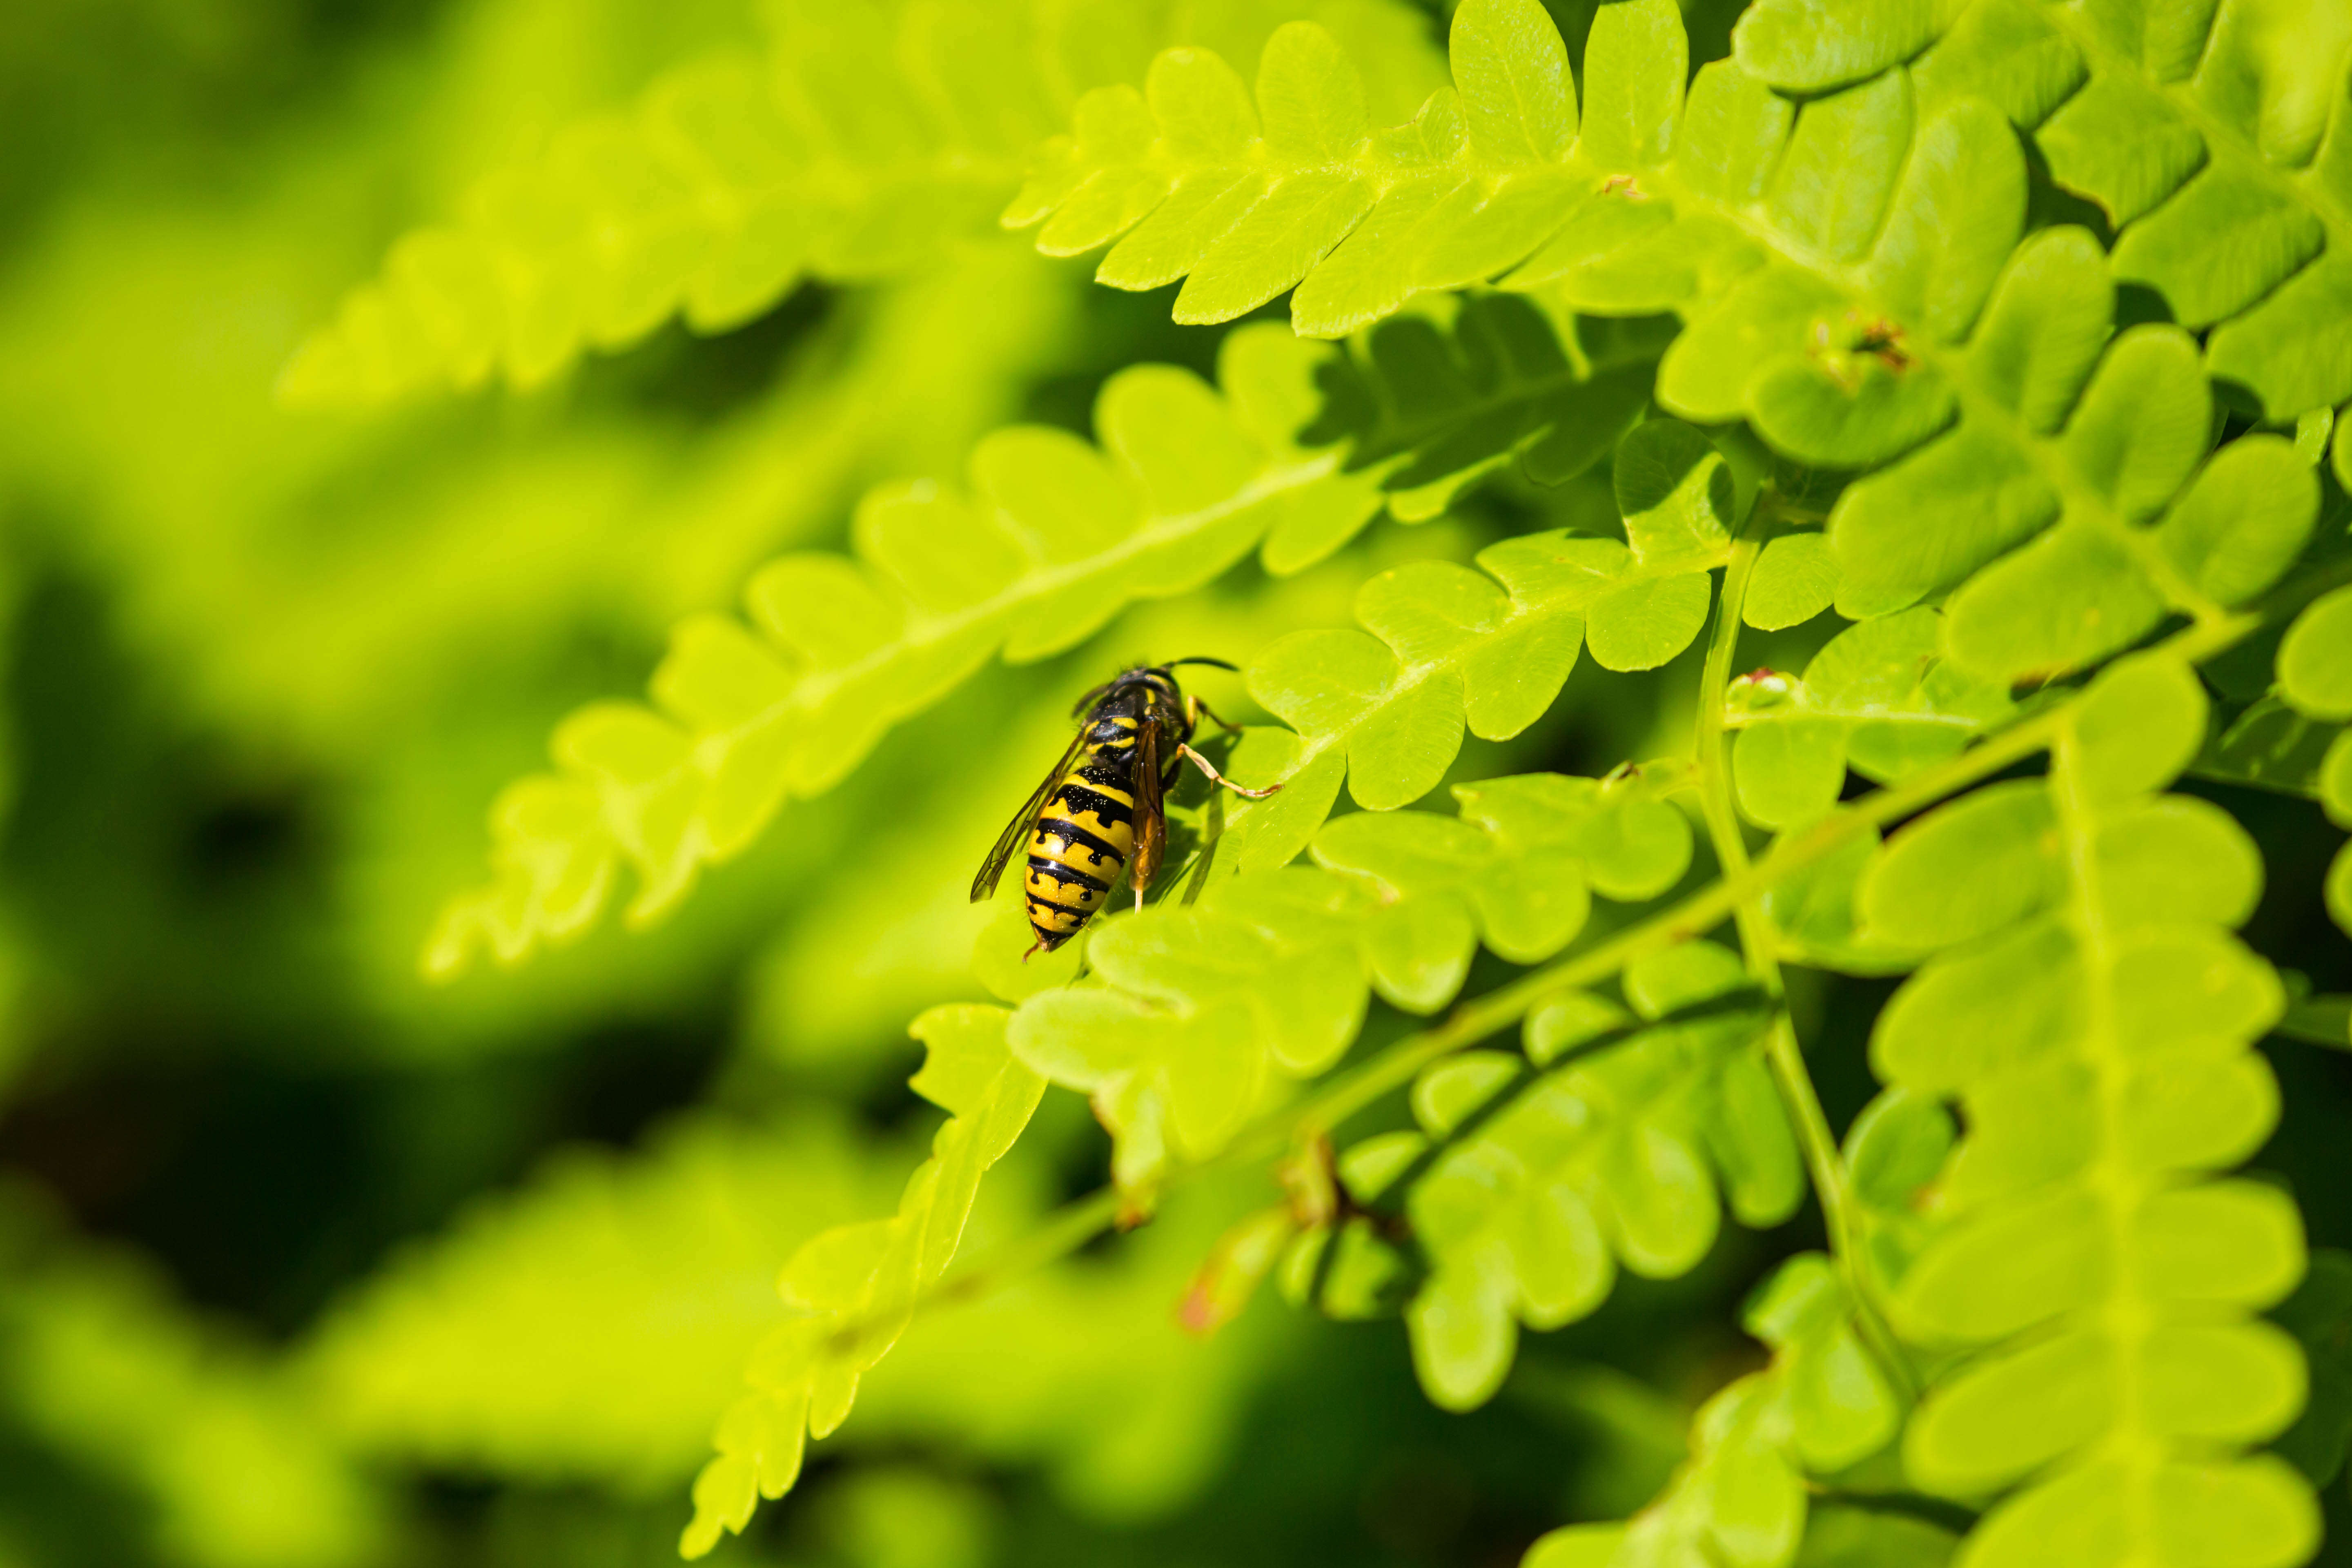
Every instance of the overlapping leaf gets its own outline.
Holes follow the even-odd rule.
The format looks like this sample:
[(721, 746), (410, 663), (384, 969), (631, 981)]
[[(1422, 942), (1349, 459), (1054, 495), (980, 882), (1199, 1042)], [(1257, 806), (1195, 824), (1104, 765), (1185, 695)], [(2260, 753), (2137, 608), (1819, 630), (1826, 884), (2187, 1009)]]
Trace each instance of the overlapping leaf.
[[(2336, 589), (2308, 605), (2290, 626), (2276, 653), (2276, 700), (2305, 721), (2321, 721), (2339, 725), (2352, 716), (2352, 589)], [(2352, 826), (2352, 729), (2338, 728), (2319, 758), (2314, 778), (2321, 804), (2337, 826)], [(2352, 933), (2352, 845), (2338, 851), (2326, 878), (2326, 893), (2328, 909), (2338, 926)]]
[(1636, 963), (1622, 977), (1627, 1009), (1591, 994), (1573, 993), (1541, 1005), (1526, 1024), (1526, 1058), (1496, 1050), (1463, 1053), (1427, 1070), (1413, 1091), (1419, 1131), (1388, 1135), (1351, 1152), (1347, 1168), (1356, 1201), (1403, 1209), (1430, 1271), (1407, 1310), (1417, 1370), (1432, 1399), (1452, 1409), (1474, 1407), (1491, 1395), (1512, 1363), (1519, 1322), (1548, 1329), (1586, 1314), (1606, 1298), (1618, 1264), (1652, 1278), (1687, 1271), (1714, 1243), (1725, 1198), (1743, 1223), (1769, 1225), (1787, 1216), (1803, 1195), (1796, 1148), (1762, 1058), (1769, 1014), (1735, 955), (1717, 945), (1692, 942)]
[(1384, 464), (1381, 481), (1391, 513), (1409, 521), (1436, 514), (1470, 481), (1515, 459), (1521, 472), (1539, 485), (1563, 484), (1605, 456), (1645, 407), (1658, 357), (1671, 336), (1654, 321), (1555, 320), (1526, 297), (1492, 293), (1442, 297), (1456, 306), (1442, 328), (1435, 308), (1387, 320), (1342, 343), (1343, 352), (1317, 367), (1325, 403), (1307, 437), (1349, 441), (1349, 467)]
[(1940, 658), (1939, 616), (1919, 607), (1854, 626), (1836, 637), (1814, 657), (1800, 679), (1763, 670), (1735, 680), (1730, 696), (1730, 722), (1738, 728), (1731, 759), (1738, 805), (1748, 819), (1776, 830), (1794, 827), (1825, 814), (1839, 798), (1848, 768), (1879, 784), (1891, 783), (1958, 753), (1975, 735), (2002, 724), (2014, 710), (2005, 689), (1955, 668)]
[[(1523, 1560), (1523, 1568), (1677, 1568), (1704, 1562), (1733, 1568), (1781, 1568), (1796, 1560), (1808, 1523), (1808, 1477), (1844, 1470), (1885, 1447), (1897, 1430), (1901, 1405), (1853, 1323), (1853, 1305), (1826, 1258), (1806, 1253), (1787, 1262), (1748, 1305), (1745, 1326), (1774, 1352), (1767, 1369), (1743, 1376), (1709, 1400), (1696, 1416), (1692, 1458), (1677, 1474), (1664, 1495), (1628, 1523), (1570, 1526), (1540, 1539)], [(1895, 1561), (1933, 1562), (1934, 1531), (1922, 1531)]]
[(2010, 681), (2081, 668), (2131, 645), (2172, 613), (2206, 619), (2270, 587), (2298, 555), (2317, 516), (2317, 479), (2283, 437), (2246, 436), (2209, 456), (2213, 405), (2192, 339), (2174, 326), (2137, 326), (2105, 342), (2113, 290), (2104, 257), (2085, 232), (2062, 227), (2035, 235), (2006, 267), (1968, 357), (1958, 426), (1844, 491), (1828, 529), (1840, 563), (1839, 610), (1855, 617), (1883, 615), (1948, 589), (1946, 650), (1958, 663)]
[(2230, 936), (2259, 894), (2262, 864), (2242, 829), (2209, 804), (2158, 794), (2198, 751), (2206, 709), (2195, 675), (2166, 656), (2144, 656), (2113, 668), (2070, 714), (2048, 778), (1994, 784), (1939, 809), (1896, 835), (1862, 888), (1866, 920), (1895, 941), (1938, 952), (1881, 1014), (1871, 1051), (1881, 1077), (1916, 1095), (1958, 1099), (1969, 1130), (1935, 1187), (1937, 1226), (1895, 1286), (1895, 1327), (1916, 1343), (1979, 1352), (1947, 1367), (1908, 1427), (1905, 1462), (1915, 1483), (1966, 1499), (1999, 1498), (1966, 1548), (1976, 1568), (2045, 1563), (2054, 1540), (2073, 1564), (2181, 1561), (2219, 1540), (2245, 1568), (2285, 1568), (2311, 1550), (2318, 1520), (2307, 1486), (2280, 1461), (2243, 1454), (2291, 1423), (2304, 1401), (2305, 1366), (2291, 1340), (2252, 1315), (2291, 1290), (2305, 1268), (2300, 1223), (2290, 1199), (2268, 1185), (2218, 1177), (2260, 1145), (2276, 1118), (2276, 1085), (2252, 1043), (2280, 1014), (2282, 988), (2269, 967)]
[(927, 1047), (926, 1063), (911, 1086), (950, 1114), (934, 1141), (932, 1156), (910, 1177), (896, 1216), (825, 1231), (803, 1245), (784, 1268), (778, 1286), (793, 1318), (772, 1331), (754, 1353), (748, 1374), (751, 1387), (722, 1416), (715, 1439), (718, 1451), (694, 1484), (695, 1512), (680, 1545), (689, 1559), (709, 1553), (727, 1531), (741, 1531), (762, 1496), (773, 1499), (790, 1489), (799, 1476), (806, 1441), (834, 1432), (849, 1413), (861, 1377), (885, 1356), (911, 1320), (919, 1292), (940, 1277), (953, 1258), (983, 1173), (1012, 1147), (1042, 1099), (1045, 1082), (1013, 1056), (1005, 1043), (1006, 1011), (991, 1006), (937, 1007), (917, 1020), (911, 1030)]
[(1139, 288), (1189, 274), (1180, 318), (1223, 320), (1297, 284), (1292, 319), (1303, 332), (1342, 333), (1394, 310), (1414, 294), (1492, 279), (1589, 315), (1683, 314), (1687, 326), (1662, 359), (1654, 395), (1671, 412), (1706, 424), (1744, 418), (1780, 450), (1815, 467), (1894, 468), (1848, 490), (1831, 528), (1845, 614), (1880, 616), (1954, 587), (2006, 552), (2018, 552), (1954, 599), (1950, 651), (1981, 673), (2010, 679), (2079, 668), (2129, 645), (2168, 612), (2207, 617), (2261, 591), (2292, 561), (2310, 528), (2316, 489), (2284, 441), (2243, 439), (2205, 464), (2212, 404), (2195, 342), (2176, 327), (2139, 328), (2106, 347), (2115, 310), (2105, 256), (2081, 229), (2045, 230), (2021, 249), (2026, 163), (2013, 131), (1979, 98), (1922, 94), (1901, 67), (1796, 106), (1731, 60), (1707, 65), (1684, 91), (1682, 23), (1665, 0), (1632, 0), (1600, 10), (1588, 46), (1583, 131), (1557, 34), (1533, 0), (1470, 0), (1454, 16), (1454, 90), (1436, 95), (1411, 128), (1381, 133), (1344, 109), (1306, 132), (1282, 117), (1314, 94), (1347, 102), (1344, 58), (1310, 28), (1279, 34), (1260, 72), (1256, 114), (1232, 72), (1197, 51), (1162, 55), (1144, 96), (1117, 89), (1089, 97), (1080, 134), (1037, 173), (1009, 222), (1052, 216), (1039, 240), (1047, 249), (1081, 250), (1127, 234), (1102, 264), (1104, 280)]
[[(1454, 89), (1434, 94), (1411, 125), (1379, 131), (1365, 115), (1348, 59), (1328, 37), (1306, 25), (1277, 32), (1259, 68), (1255, 103), (1229, 66), (1197, 50), (1169, 51), (1155, 61), (1144, 92), (1108, 88), (1081, 100), (1076, 134), (1057, 143), (1005, 218), (1015, 226), (1045, 219), (1040, 247), (1067, 255), (1124, 237), (1100, 267), (1102, 281), (1139, 289), (1188, 278), (1176, 307), (1179, 320), (1227, 320), (1297, 285), (1292, 318), (1303, 333), (1338, 336), (1389, 314), (1414, 294), (1482, 281), (1524, 261), (1512, 287), (1547, 286), (1574, 308), (1613, 315), (1686, 309), (1744, 276), (1773, 296), (1735, 308), (1736, 330), (1787, 328), (1792, 308), (1846, 303), (1852, 268), (1880, 240), (1868, 281), (1895, 307), (1895, 326), (1961, 337), (2022, 219), (2022, 166), (2000, 121), (1973, 115), (1929, 126), (1937, 169), (1890, 207), (1914, 132), (1908, 84), (1814, 107), (1793, 132), (1790, 109), (1727, 61), (1706, 67), (1684, 103), (1687, 47), (1677, 10), (1662, 0), (1633, 0), (1600, 10), (1587, 48), (1583, 123), (1559, 35), (1534, 0), (1470, 0), (1453, 19)], [(1833, 356), (1838, 374), (1859, 375), (1882, 345), (1853, 354), (1862, 339), (1885, 333), (1864, 311), (1820, 343), (1773, 331), (1786, 349)]]
[(1312, 409), (1311, 349), (1276, 327), (1234, 333), (1221, 357), (1222, 396), (1183, 371), (1142, 365), (1112, 377), (1097, 405), (1101, 451), (1058, 431), (1018, 427), (995, 433), (974, 450), (971, 499), (931, 483), (887, 487), (868, 495), (856, 518), (855, 558), (816, 553), (780, 559), (754, 576), (746, 595), (750, 623), (711, 615), (684, 622), (652, 681), (655, 708), (606, 702), (584, 710), (560, 727), (552, 747), (561, 770), (511, 785), (492, 811), (494, 882), (446, 908), (425, 955), (430, 972), (453, 973), (484, 946), (506, 962), (582, 930), (600, 912), (625, 862), (638, 879), (630, 916), (649, 920), (683, 896), (701, 867), (740, 852), (789, 798), (816, 795), (840, 782), (893, 723), (937, 700), (992, 656), (1034, 659), (1082, 641), (1133, 600), (1189, 592), (1259, 546), (1277, 568), (1296, 568), (1337, 548), (1379, 509), (1372, 475), (1340, 476), (1337, 454), (1300, 449), (1290, 437)]
[[(1082, 100), (1078, 128), (1034, 174), (1007, 223), (1046, 221), (1038, 243), (1055, 254), (1082, 251), (1125, 235), (1101, 265), (1102, 281), (1140, 289), (1187, 277), (1179, 320), (1223, 321), (1296, 286), (1291, 314), (1302, 333), (1337, 336), (1384, 317), (1414, 295), (1495, 279), (1591, 315), (1685, 314), (1691, 325), (1661, 372), (1657, 395), (1669, 410), (1708, 423), (1748, 416), (1777, 444), (1814, 464), (1856, 467), (1894, 455), (1949, 421), (1955, 381), (1934, 351), (1966, 338), (2022, 224), (2026, 175), (2014, 133), (1981, 104), (1922, 117), (1903, 75), (1795, 109), (1731, 61), (1710, 63), (1685, 89), (1687, 47), (1678, 11), (1664, 0), (1633, 0), (1599, 10), (1588, 43), (1582, 124), (1559, 36), (1535, 0), (1469, 0), (1453, 20), (1454, 89), (1434, 95), (1410, 126), (1374, 131), (1349, 91), (1348, 61), (1328, 38), (1304, 26), (1277, 34), (1259, 70), (1255, 108), (1229, 67), (1198, 51), (1170, 51), (1154, 63), (1145, 93), (1110, 88)], [(1300, 102), (1337, 105), (1310, 126), (1293, 123)]]
[(1725, 558), (1734, 518), (1735, 485), (1726, 458), (1696, 429), (1667, 419), (1637, 426), (1617, 447), (1613, 481), (1627, 540), (1549, 531), (1506, 540), (1478, 554), (1483, 574), (1442, 562), (1416, 563), (1373, 577), (1357, 595), (1358, 629), (1306, 631), (1278, 640), (1253, 660), (1246, 674), (1252, 697), (1292, 729), (1250, 731), (1234, 755), (1234, 776), (1248, 784), (1284, 784), (1279, 795), (1237, 808), (1231, 852), (1243, 870), (1286, 864), (1328, 813), (1344, 778), (1357, 804), (1378, 811), (1408, 804), (1434, 788), (1458, 752), (1465, 730), (1489, 740), (1521, 732), (1551, 705), (1585, 647), (1604, 668), (1654, 668), (1686, 648), (1703, 625), (1711, 595), (1708, 572)]
[(1515, 962), (1534, 963), (1562, 949), (1585, 924), (1591, 890), (1626, 900), (1654, 898), (1682, 876), (1692, 848), (1686, 820), (1636, 776), (1600, 782), (1540, 773), (1460, 787), (1461, 820), (1418, 813), (1348, 816), (1323, 827), (1312, 845), (1317, 866), (1261, 871), (1220, 881), (1194, 906), (1157, 905), (1131, 916), (1106, 918), (1087, 946), (1089, 979), (1031, 994), (1015, 1014), (1009, 1035), (1017, 1056), (1048, 1080), (1088, 1094), (1116, 1138), (1115, 1170), (1122, 1186), (1145, 1188), (1172, 1158), (1196, 1163), (1223, 1150), (1276, 1079), (1305, 1079), (1328, 1069), (1353, 1041), (1372, 993), (1410, 1012), (1431, 1013), (1456, 994), (1478, 943)]
[(2273, 417), (2286, 419), (2352, 396), (2352, 124), (2340, 108), (2352, 78), (2352, 16), (2330, 0), (2131, 0), (2095, 5), (2063, 0), (1978, 0), (1937, 5), (1874, 0), (1824, 5), (1807, 0), (1763, 0), (1744, 16), (1734, 37), (1741, 66), (1774, 87), (1810, 92), (1861, 79), (1927, 50), (1913, 69), (1927, 103), (1970, 96), (1992, 102), (2034, 137), (2057, 184), (2097, 201), (2119, 232), (2114, 258), (2116, 276), (2157, 289), (2184, 326), (2213, 329), (2207, 350), (2213, 373), (2252, 387)]
[[(845, 5), (786, 0), (768, 7), (774, 37), (767, 55), (712, 57), (664, 76), (630, 113), (566, 126), (540, 155), (494, 172), (472, 194), (458, 223), (410, 234), (394, 246), (381, 279), (353, 292), (335, 322), (312, 337), (286, 374), (285, 393), (304, 403), (372, 403), (425, 388), (476, 386), (496, 374), (520, 387), (544, 382), (587, 350), (625, 347), (679, 312), (697, 331), (723, 331), (765, 310), (803, 276), (856, 282), (930, 263), (958, 237), (982, 231), (1016, 186), (1024, 163), (1086, 89), (1134, 78), (1155, 47), (1202, 42), (1252, 53), (1290, 6), (1239, 6), (1205, 19), (1188, 7), (1111, 3), (999, 5), (979, 0), (900, 0)], [(1412, 13), (1385, 0), (1339, 0), (1314, 8), (1404, 90), (1432, 71)]]

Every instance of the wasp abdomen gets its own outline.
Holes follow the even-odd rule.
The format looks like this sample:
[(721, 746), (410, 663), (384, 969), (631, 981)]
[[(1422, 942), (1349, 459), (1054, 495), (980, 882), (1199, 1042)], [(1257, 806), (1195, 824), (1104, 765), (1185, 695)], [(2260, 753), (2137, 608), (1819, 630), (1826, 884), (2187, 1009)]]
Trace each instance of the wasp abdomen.
[(1050, 951), (1076, 933), (1100, 907), (1134, 849), (1134, 719), (1117, 716), (1097, 721), (1088, 731), (1089, 744), (1043, 808), (1030, 842), (1024, 880), (1024, 897), (1030, 922), (1043, 949)]

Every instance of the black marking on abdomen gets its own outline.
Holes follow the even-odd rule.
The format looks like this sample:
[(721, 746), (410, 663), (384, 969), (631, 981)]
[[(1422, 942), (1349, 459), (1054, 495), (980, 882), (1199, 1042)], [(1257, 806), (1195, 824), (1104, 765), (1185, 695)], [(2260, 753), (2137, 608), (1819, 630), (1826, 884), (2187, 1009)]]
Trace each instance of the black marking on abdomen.
[(1106, 824), (1132, 824), (1132, 816), (1129, 806), (1072, 780), (1063, 784), (1053, 797), (1075, 815), (1091, 814)]
[(1106, 751), (1097, 752), (1095, 756), (1074, 770), (1070, 777), (1093, 784), (1127, 791), (1130, 790), (1133, 775), (1133, 762), (1130, 757), (1111, 755)]
[(1124, 865), (1126, 854), (1103, 838), (1079, 826), (1066, 817), (1043, 817), (1036, 831), (1036, 839), (1059, 838), (1066, 847), (1082, 848), (1091, 853), (1098, 863), (1106, 858), (1115, 865)]
[(1032, 854), (1026, 860), (1030, 872), (1052, 879), (1064, 885), (1075, 884), (1097, 892), (1107, 892), (1110, 884), (1107, 882), (1043, 856)]

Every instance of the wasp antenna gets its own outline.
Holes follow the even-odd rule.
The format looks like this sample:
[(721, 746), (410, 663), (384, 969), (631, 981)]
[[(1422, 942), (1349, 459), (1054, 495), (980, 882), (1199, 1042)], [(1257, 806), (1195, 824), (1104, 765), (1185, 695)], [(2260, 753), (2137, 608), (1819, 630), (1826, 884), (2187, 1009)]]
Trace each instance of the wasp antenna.
[(1202, 656), (1194, 656), (1171, 660), (1162, 668), (1184, 665), (1203, 665), (1238, 673), (1238, 666), (1223, 659)]

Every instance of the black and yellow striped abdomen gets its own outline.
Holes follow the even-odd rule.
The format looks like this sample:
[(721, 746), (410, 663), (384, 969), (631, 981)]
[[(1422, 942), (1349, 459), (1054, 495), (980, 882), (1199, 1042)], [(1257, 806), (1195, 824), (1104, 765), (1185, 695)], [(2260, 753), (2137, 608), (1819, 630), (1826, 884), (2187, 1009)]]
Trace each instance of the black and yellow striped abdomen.
[(1137, 719), (1115, 715), (1097, 718), (1089, 730), (1087, 745), (1041, 811), (1026, 858), (1024, 893), (1029, 921), (1043, 948), (1049, 952), (1076, 933), (1102, 907), (1116, 879), (1133, 853)]

